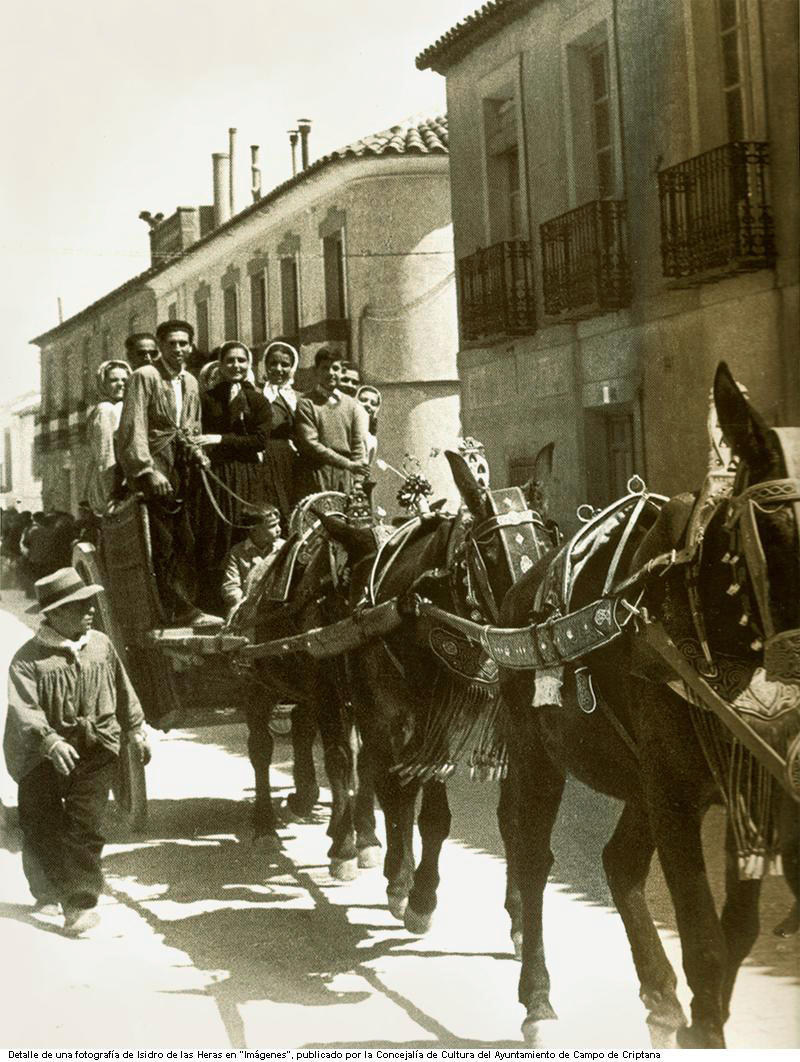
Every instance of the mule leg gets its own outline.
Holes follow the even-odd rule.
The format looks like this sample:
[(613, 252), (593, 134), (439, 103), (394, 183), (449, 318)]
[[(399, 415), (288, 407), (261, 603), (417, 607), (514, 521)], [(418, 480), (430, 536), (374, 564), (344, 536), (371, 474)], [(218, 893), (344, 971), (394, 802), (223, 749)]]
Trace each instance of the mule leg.
[(354, 818), (355, 785), (354, 756), (349, 742), (350, 724), (345, 707), (334, 683), (320, 682), (318, 690), (317, 715), (323, 747), (325, 767), (332, 798), (331, 816), (327, 832), (332, 841), (328, 851), (331, 875), (339, 880), (352, 880), (357, 874), (357, 857)]
[(655, 846), (645, 810), (638, 805), (626, 802), (614, 832), (603, 852), (603, 863), (610, 890), (626, 930), (640, 984), (640, 996), (647, 1010), (653, 1046), (672, 1047), (675, 1031), (687, 1023), (676, 994), (676, 976), (667, 958), (647, 905), (644, 890)]
[(254, 842), (259, 843), (263, 837), (265, 842), (271, 845), (280, 845), (271, 797), (270, 770), (274, 744), (274, 739), (268, 725), (269, 711), (266, 705), (249, 704), (246, 710), (246, 717), (248, 729), (248, 753), (255, 777), (255, 801), (253, 813)]
[(420, 812), (417, 820), (422, 844), (421, 859), (414, 876), (414, 882), (409, 897), (404, 919), (406, 928), (413, 933), (422, 935), (430, 929), (432, 918), (437, 902), (436, 894), (440, 879), (439, 872), (439, 861), (442, 845), (449, 834), (451, 823), (451, 818), (445, 782), (439, 781), (429, 781), (423, 787)]
[(726, 895), (721, 917), (721, 923), (726, 945), (726, 960), (722, 991), (723, 1016), (726, 1021), (730, 1012), (730, 1002), (735, 982), (740, 966), (751, 950), (759, 934), (759, 903), (762, 883), (761, 879), (740, 879), (738, 871), (738, 861), (733, 831), (728, 821), (726, 832), (725, 852), (726, 856)]
[(360, 868), (371, 868), (379, 865), (381, 857), (381, 845), (376, 833), (375, 806), (375, 793), (372, 756), (367, 746), (362, 744), (357, 757), (357, 788), (355, 802), (355, 815), (356, 845), (358, 853), (358, 864)]
[(387, 900), (389, 908), (395, 918), (403, 920), (414, 877), (413, 833), (416, 799), (420, 786), (413, 781), (406, 785), (400, 785), (395, 773), (390, 773), (386, 764), (380, 764), (376, 763), (375, 783), (378, 799), (384, 813), (387, 845), (384, 863), (384, 875), (387, 881)]
[(317, 718), (314, 703), (309, 700), (294, 706), (291, 717), (291, 736), (293, 752), (293, 774), (296, 790), (287, 797), (287, 805), (292, 813), (300, 818), (309, 816), (319, 798), (319, 789), (313, 755), (313, 745), (317, 730)]
[(551, 834), (565, 787), (565, 773), (553, 764), (539, 737), (536, 711), (526, 706), (514, 719), (514, 733), (509, 745), (509, 763), (510, 791), (517, 799), (517, 835), (512, 845), (513, 857), (508, 870), (514, 874), (522, 908), (522, 961), (519, 984), (519, 1000), (527, 1010), (522, 1029), (526, 1042), (536, 1043), (538, 1021), (557, 1018), (550, 1001), (550, 979), (545, 960), (543, 936), (543, 909), (544, 893), (553, 858), (550, 846)]
[(518, 834), (519, 824), (517, 813), (517, 804), (518, 796), (514, 794), (512, 780), (507, 773), (500, 783), (500, 794), (497, 811), (497, 820), (505, 851), (507, 868), (506, 878), (505, 907), (511, 921), (511, 938), (517, 959), (521, 958), (522, 944), (522, 904), (518, 881), (519, 873), (516, 864), (516, 853), (515, 838)]
[(692, 1025), (677, 1032), (679, 1046), (695, 1048), (724, 1047), (722, 988), (726, 964), (725, 941), (708, 882), (701, 841), (702, 811), (695, 807), (681, 806), (678, 795), (666, 786), (661, 786), (656, 801), (651, 801), (651, 822), (661, 863), (673, 903), (681, 942), (684, 972), (693, 995), (691, 1006)]

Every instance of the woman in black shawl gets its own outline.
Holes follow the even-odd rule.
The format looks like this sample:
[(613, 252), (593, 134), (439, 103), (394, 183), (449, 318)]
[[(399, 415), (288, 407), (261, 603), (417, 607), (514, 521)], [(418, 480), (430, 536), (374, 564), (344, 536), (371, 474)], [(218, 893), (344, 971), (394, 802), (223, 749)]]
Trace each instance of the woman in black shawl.
[(219, 348), (220, 381), (208, 390), (201, 398), (203, 434), (198, 439), (210, 459), (210, 476), (200, 483), (196, 525), (197, 559), (201, 588), (201, 607), (221, 613), (221, 579), (225, 557), (231, 546), (246, 536), (247, 529), (242, 527), (244, 511), (262, 504), (264, 500), (262, 457), (269, 438), (271, 418), (269, 403), (248, 378), (252, 376), (252, 354), (245, 345), (237, 341), (228, 341)]
[(294, 421), (298, 397), (293, 386), (293, 382), (299, 359), (297, 351), (291, 345), (281, 342), (273, 342), (265, 350), (263, 361), (265, 380), (263, 393), (271, 408), (271, 431), (269, 443), (265, 452), (263, 468), (267, 500), (278, 507), (285, 531), (292, 508), (297, 501), (295, 481), (298, 456), (292, 440), (294, 435)]

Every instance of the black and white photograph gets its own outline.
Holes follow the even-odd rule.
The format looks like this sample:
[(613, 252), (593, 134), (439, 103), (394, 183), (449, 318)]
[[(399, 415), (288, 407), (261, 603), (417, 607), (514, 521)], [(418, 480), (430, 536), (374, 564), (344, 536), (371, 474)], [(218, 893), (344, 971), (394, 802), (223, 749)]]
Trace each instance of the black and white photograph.
[(0, 1055), (20, 1060), (450, 1060), (663, 1058), (674, 1049), (800, 1052), (800, 75), (796, 0), (232, 0), (52, 0), (6, 6), (1, 50), (6, 160), (0, 180), (3, 358), (0, 398), (0, 848)]

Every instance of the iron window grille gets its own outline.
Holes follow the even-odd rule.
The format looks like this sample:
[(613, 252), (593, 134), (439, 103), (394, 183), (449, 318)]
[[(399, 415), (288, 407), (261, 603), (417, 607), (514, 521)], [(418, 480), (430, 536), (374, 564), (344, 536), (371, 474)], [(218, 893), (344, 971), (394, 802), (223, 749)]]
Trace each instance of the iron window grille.
[(546, 314), (553, 316), (589, 316), (622, 308), (631, 303), (631, 283), (628, 250), (626, 207), (625, 200), (602, 199), (589, 202), (541, 225), (544, 306)]
[(473, 340), (493, 335), (521, 335), (533, 333), (536, 328), (535, 304), (533, 282), (533, 265), (528, 241), (524, 240), (501, 241), (490, 247), (477, 250), (474, 254), (460, 260), (458, 264), (460, 288), (460, 322), (463, 340)]
[(701, 280), (709, 273), (724, 275), (772, 267), (775, 259), (774, 229), (769, 200), (769, 155), (767, 143), (735, 141), (716, 148), (664, 170), (658, 174), (661, 221), (661, 245), (664, 277)]

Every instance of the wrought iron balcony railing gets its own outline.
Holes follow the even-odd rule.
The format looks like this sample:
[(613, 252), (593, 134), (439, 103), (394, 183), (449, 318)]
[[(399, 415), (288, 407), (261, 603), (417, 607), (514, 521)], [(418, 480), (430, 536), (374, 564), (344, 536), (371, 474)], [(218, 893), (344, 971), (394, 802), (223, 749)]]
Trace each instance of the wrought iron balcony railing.
[(769, 202), (769, 144), (761, 142), (732, 142), (685, 161), (660, 172), (658, 176), (661, 217), (661, 242), (664, 276), (676, 278), (694, 278), (699, 282), (708, 273), (720, 275), (769, 267), (774, 264), (775, 252), (773, 222)]
[(494, 335), (520, 335), (534, 333), (536, 325), (533, 279), (533, 265), (527, 240), (501, 242), (460, 260), (458, 264), (460, 285), (460, 326), (463, 340), (472, 340)]
[(541, 225), (544, 303), (546, 314), (554, 316), (588, 316), (625, 307), (631, 302), (631, 285), (627, 241), (626, 207), (624, 200), (596, 200), (568, 212)]

